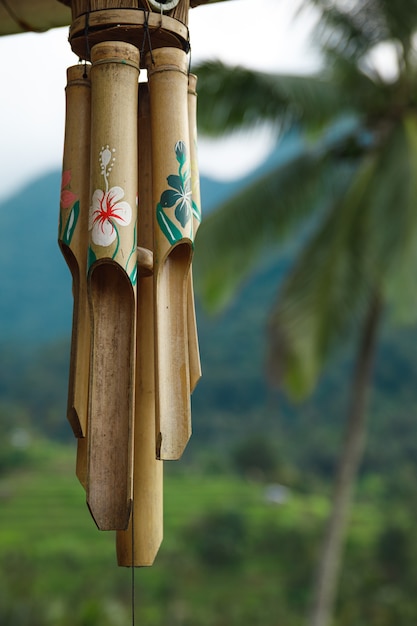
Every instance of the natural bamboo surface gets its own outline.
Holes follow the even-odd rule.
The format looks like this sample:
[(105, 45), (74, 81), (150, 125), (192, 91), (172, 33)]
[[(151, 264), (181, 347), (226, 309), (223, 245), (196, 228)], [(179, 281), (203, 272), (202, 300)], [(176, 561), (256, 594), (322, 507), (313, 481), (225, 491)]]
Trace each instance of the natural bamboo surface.
[[(196, 233), (201, 221), (201, 203), (200, 184), (197, 149), (197, 94), (196, 90), (197, 82), (197, 78), (194, 74), (190, 74), (188, 78), (188, 110), (190, 145), (191, 186), (193, 209), (193, 240), (195, 240)], [(190, 371), (190, 390), (192, 393), (202, 375), (195, 305), (192, 268), (190, 268), (188, 283), (187, 310), (188, 336)]]
[(136, 245), (137, 210), (137, 113), (139, 52), (135, 46), (121, 42), (103, 42), (92, 49), (91, 85), (92, 92), (90, 238), (88, 286), (92, 319), (92, 339), (88, 428), (87, 502), (98, 527), (103, 530), (125, 529), (128, 525), (132, 495), (134, 396), (136, 339), (136, 282), (137, 268)]
[[(154, 334), (153, 305), (153, 281), (152, 274), (145, 275), (139, 272), (138, 286), (137, 325), (136, 401), (135, 414), (133, 507), (128, 530), (118, 531), (116, 542), (118, 564), (122, 566), (150, 566), (154, 561), (163, 538), (163, 462), (156, 459), (155, 420)], [(139, 131), (138, 142), (139, 164), (139, 193), (138, 244), (144, 250), (151, 250), (153, 246), (153, 225), (152, 177), (149, 99), (147, 83), (140, 83), (139, 88)]]
[(67, 73), (65, 131), (60, 216), (59, 245), (72, 274), (73, 313), (68, 392), (67, 416), (76, 437), (84, 437), (87, 432), (88, 389), (90, 354), (90, 321), (86, 282), (87, 269), (90, 151), (91, 86), (88, 67), (78, 65), (68, 68)]
[(157, 453), (160, 459), (173, 460), (180, 458), (191, 434), (191, 416), (187, 313), (188, 278), (192, 254), (192, 220), (190, 210), (188, 98), (188, 68), (186, 54), (178, 49), (162, 48), (147, 57), (150, 100), (152, 139), (153, 204), (156, 211), (154, 242), (155, 336), (156, 413)]

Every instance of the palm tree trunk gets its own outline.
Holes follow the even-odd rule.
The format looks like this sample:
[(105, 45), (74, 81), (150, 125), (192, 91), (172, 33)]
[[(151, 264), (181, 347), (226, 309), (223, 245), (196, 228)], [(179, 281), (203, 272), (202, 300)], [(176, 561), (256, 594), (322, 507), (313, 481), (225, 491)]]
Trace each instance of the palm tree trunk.
[(313, 591), (313, 601), (307, 622), (308, 626), (328, 626), (333, 614), (345, 540), (354, 485), (363, 454), (366, 431), (366, 406), (370, 388), (379, 322), (383, 304), (377, 294), (372, 299), (365, 319), (358, 347), (357, 360), (352, 384), (350, 409), (347, 418), (347, 427), (336, 475), (332, 507), (324, 539)]

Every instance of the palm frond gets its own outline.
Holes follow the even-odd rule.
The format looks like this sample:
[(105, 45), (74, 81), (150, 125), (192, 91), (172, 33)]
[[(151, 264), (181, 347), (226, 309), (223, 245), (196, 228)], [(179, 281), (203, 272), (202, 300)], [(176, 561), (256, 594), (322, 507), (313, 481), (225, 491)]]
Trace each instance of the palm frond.
[(367, 222), (367, 212), (363, 210), (367, 197), (369, 185), (375, 171), (375, 158), (364, 158), (346, 193), (339, 194), (325, 220), (320, 224), (315, 233), (305, 247), (294, 268), (287, 277), (271, 315), (269, 326), (270, 345), (269, 364), (271, 379), (283, 384), (293, 398), (304, 397), (313, 389), (325, 361), (339, 340), (345, 337), (348, 330), (358, 320), (365, 309), (370, 290), (374, 282), (374, 268), (368, 255), (367, 242), (369, 235), (369, 226)]
[(344, 135), (336, 134), (325, 138), (319, 146), (313, 149), (304, 146), (298, 154), (245, 188), (211, 214), (207, 216), (199, 230), (194, 263), (198, 277), (198, 289), (207, 307), (213, 309), (220, 308), (227, 303), (255, 263), (268, 250), (284, 243), (294, 232), (307, 227), (309, 220), (314, 219), (315, 213), (325, 210), (325, 202), (341, 193), (345, 188), (353, 167), (345, 163), (358, 157), (352, 150), (352, 138), (357, 130), (351, 130)]
[(374, 0), (357, 0), (351, 3), (340, 3), (329, 0), (311, 0), (313, 5), (320, 10), (321, 16), (315, 34), (324, 50), (329, 49), (337, 51), (339, 55), (351, 58), (360, 58), (379, 42), (387, 40), (388, 34), (385, 23), (378, 6), (378, 2)]
[(289, 124), (304, 123), (311, 125), (323, 125), (334, 119), (347, 109), (348, 103), (341, 97), (339, 89), (333, 82), (317, 76), (295, 76), (268, 74), (241, 67), (230, 67), (218, 61), (209, 61), (193, 69), (198, 76), (199, 108), (199, 127), (201, 131), (210, 134), (220, 134), (244, 127), (254, 126), (259, 123), (269, 122), (281, 129)]
[(373, 182), (369, 191), (369, 211), (372, 234), (373, 254), (384, 280), (385, 297), (391, 304), (391, 310), (397, 320), (415, 321), (417, 313), (417, 221), (416, 201), (417, 191), (416, 169), (417, 165), (417, 116), (411, 112), (394, 126), (385, 143), (381, 148)]
[(331, 51), (347, 58), (358, 60), (368, 54), (372, 48), (381, 43), (398, 41), (403, 48), (404, 54), (408, 54), (412, 38), (417, 26), (417, 0), (402, 0), (395, 2), (391, 0), (359, 0), (349, 3), (330, 0), (307, 0), (306, 5), (313, 5), (320, 10), (321, 15), (315, 35), (320, 42), (323, 50)]
[(389, 39), (393, 40), (397, 40), (407, 47), (410, 43), (412, 38), (417, 28), (417, 0), (398, 0), (394, 2), (391, 0), (378, 0), (379, 9), (385, 20), (386, 28), (389, 34)]

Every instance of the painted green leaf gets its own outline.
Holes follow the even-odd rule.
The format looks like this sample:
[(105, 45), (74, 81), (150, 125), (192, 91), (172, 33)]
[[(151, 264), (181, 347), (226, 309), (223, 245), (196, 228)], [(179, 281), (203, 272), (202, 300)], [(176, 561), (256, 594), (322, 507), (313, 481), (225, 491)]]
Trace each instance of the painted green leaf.
[(167, 177), (168, 184), (179, 192), (181, 192), (183, 188), (184, 184), (184, 179), (181, 175), (172, 174)]
[(167, 207), (169, 208), (175, 205), (175, 203), (179, 200), (180, 196), (178, 192), (172, 189), (171, 189), (164, 191), (161, 195), (160, 202), (163, 207)]
[(192, 212), (194, 217), (200, 222), (201, 222), (201, 213), (200, 209), (194, 201), (192, 201)]
[(178, 162), (182, 165), (185, 163), (187, 156), (187, 151), (186, 146), (184, 142), (180, 140), (176, 143), (175, 148), (176, 157)]
[(183, 198), (178, 204), (175, 210), (175, 215), (176, 219), (180, 222), (181, 225), (184, 229), (191, 217), (191, 212), (190, 207), (188, 202)]
[(97, 259), (95, 252), (94, 252), (90, 246), (89, 245), (88, 252), (88, 256), (87, 263), (89, 269), (93, 264), (94, 264)]
[(137, 279), (137, 266), (136, 263), (129, 277), (132, 284), (132, 285), (136, 285)]
[(76, 226), (78, 220), (79, 214), (79, 201), (76, 201), (73, 206), (70, 212), (63, 234), (62, 240), (66, 245), (70, 245)]
[(182, 233), (178, 228), (166, 215), (163, 210), (161, 203), (158, 203), (156, 209), (157, 221), (162, 231), (167, 238), (171, 245), (172, 245), (178, 241), (182, 238)]

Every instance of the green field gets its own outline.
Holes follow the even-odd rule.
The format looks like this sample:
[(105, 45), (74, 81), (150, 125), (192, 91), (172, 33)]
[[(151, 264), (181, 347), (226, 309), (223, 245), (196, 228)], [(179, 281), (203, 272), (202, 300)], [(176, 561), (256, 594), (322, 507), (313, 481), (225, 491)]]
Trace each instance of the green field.
[[(272, 505), (265, 500), (265, 485), (229, 474), (209, 476), (179, 462), (165, 465), (165, 537), (154, 567), (134, 570), (136, 622), (142, 626), (229, 626), (233, 625), (288, 626), (303, 624), (318, 543), (328, 505), (325, 495), (289, 493), (288, 500), (280, 505)], [(28, 449), (24, 464), (0, 478), (0, 623), (10, 626), (91, 626), (114, 626), (131, 623), (132, 570), (116, 566), (114, 533), (98, 531), (87, 509), (84, 491), (75, 476), (75, 446), (38, 441)], [(416, 552), (413, 528), (406, 510), (389, 511), (364, 493), (354, 511), (338, 612), (338, 624), (408, 625), (416, 622), (411, 586), (415, 581), (414, 569), (406, 565)], [(384, 566), (383, 546), (394, 553), (397, 561)], [(396, 544), (391, 546), (388, 530)]]

